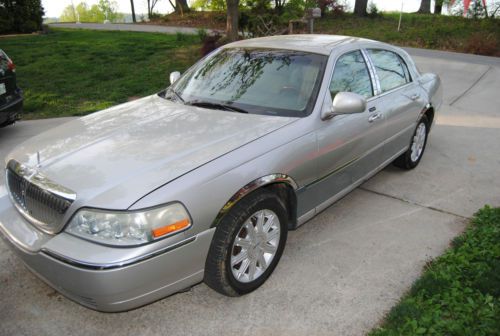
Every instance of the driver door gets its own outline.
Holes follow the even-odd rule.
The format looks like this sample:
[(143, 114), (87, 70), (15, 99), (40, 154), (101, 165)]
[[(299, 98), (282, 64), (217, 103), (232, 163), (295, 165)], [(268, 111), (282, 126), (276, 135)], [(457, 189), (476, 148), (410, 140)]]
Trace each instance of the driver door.
[(319, 180), (316, 187), (316, 194), (319, 199), (317, 204), (328, 203), (336, 196), (343, 194), (351, 185), (361, 180), (368, 174), (377, 168), (383, 162), (383, 143), (385, 139), (384, 124), (385, 120), (383, 112), (377, 110), (377, 100), (374, 96), (375, 91), (365, 57), (360, 50), (354, 50), (346, 53), (339, 57), (335, 65), (330, 85), (330, 96), (326, 98), (325, 106), (331, 106), (332, 100), (338, 92), (353, 92), (364, 96), (367, 100), (367, 106), (365, 111), (360, 113), (336, 116), (329, 120), (323, 121), (321, 127), (317, 130), (318, 154), (317, 163)]

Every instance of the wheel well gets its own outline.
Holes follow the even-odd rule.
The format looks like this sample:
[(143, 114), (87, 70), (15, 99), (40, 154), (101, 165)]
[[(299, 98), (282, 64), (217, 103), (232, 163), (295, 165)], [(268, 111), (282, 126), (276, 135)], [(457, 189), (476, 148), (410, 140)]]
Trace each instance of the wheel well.
[(431, 126), (432, 126), (434, 118), (434, 110), (431, 106), (430, 108), (426, 110), (424, 114), (427, 118), (429, 121), (429, 130)]
[(283, 202), (288, 214), (288, 228), (291, 230), (295, 229), (297, 225), (297, 198), (294, 189), (289, 184), (285, 183), (273, 183), (261, 187), (269, 190), (276, 194)]

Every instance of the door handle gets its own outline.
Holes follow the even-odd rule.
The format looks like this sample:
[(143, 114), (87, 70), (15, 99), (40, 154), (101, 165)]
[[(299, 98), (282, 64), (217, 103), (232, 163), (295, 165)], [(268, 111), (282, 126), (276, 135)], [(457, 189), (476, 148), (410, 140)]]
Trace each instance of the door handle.
[(416, 100), (421, 97), (420, 96), (419, 94), (414, 94), (409, 98), (412, 100)]
[(376, 120), (381, 118), (382, 116), (382, 114), (378, 113), (376, 113), (372, 115), (368, 118), (368, 122), (370, 122), (370, 123)]

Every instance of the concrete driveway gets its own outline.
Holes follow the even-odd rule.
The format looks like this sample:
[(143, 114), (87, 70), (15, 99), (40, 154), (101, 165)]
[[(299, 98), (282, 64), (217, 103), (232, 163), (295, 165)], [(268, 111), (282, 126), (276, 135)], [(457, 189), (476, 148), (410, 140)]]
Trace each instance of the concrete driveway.
[[(258, 290), (241, 298), (229, 298), (219, 295), (201, 283), (185, 293), (177, 294), (133, 311), (116, 314), (103, 314), (85, 308), (63, 297), (30, 273), (0, 241), (0, 334), (9, 335), (235, 335), (362, 335), (376, 325), (419, 275), (426, 261), (442, 253), (452, 239), (464, 229), (468, 217), (485, 204), (500, 206), (500, 59), (415, 50), (411, 50), (421, 70), (439, 73), (444, 83), (445, 104), (441, 110), (421, 164), (416, 170), (405, 172), (390, 166), (298, 230), (291, 233), (282, 259), (272, 277)], [(65, 122), (66, 118), (49, 120), (20, 122), (12, 127), (0, 129), (0, 154), (1, 160), (12, 147), (31, 135)]]

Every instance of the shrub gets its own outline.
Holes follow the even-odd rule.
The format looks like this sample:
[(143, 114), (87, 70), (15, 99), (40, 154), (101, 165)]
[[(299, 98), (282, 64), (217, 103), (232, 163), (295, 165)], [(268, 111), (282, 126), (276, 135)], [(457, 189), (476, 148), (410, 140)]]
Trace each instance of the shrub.
[(176, 32), (176, 41), (180, 42), (185, 41), (189, 38), (188, 37), (185, 33), (180, 32)]
[(483, 35), (485, 34), (477, 32), (471, 35), (467, 40), (465, 44), (465, 51), (469, 53), (484, 55), (500, 56), (499, 45), (499, 41), (498, 37), (493, 34)]
[(381, 13), (378, 8), (376, 4), (372, 1), (369, 3), (368, 10), (368, 16), (371, 17), (376, 17), (381, 16)]
[(206, 30), (202, 28), (198, 28), (200, 29), (197, 29), (197, 34), (200, 41), (201, 42), (202, 42), (206, 39), (208, 34)]
[(154, 12), (149, 15), (149, 19), (152, 21), (163, 19), (164, 15), (162, 15), (158, 13), (157, 13)]
[(208, 54), (222, 45), (225, 44), (220, 34), (217, 33), (213, 35), (208, 35), (204, 38), (200, 52), (202, 57)]

